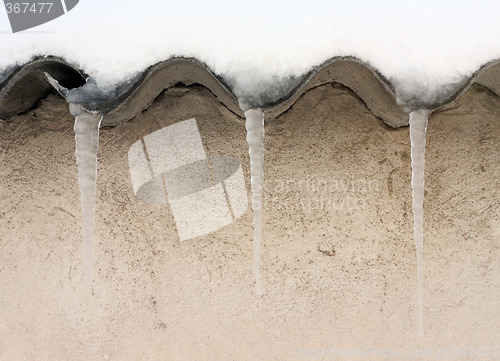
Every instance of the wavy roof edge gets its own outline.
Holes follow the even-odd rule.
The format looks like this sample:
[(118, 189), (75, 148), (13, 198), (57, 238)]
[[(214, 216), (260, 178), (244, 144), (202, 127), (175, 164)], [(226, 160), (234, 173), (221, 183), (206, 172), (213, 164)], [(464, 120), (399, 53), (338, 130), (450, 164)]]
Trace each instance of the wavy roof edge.
[[(0, 118), (7, 119), (31, 109), (37, 102), (55, 87), (69, 101), (80, 104), (86, 109), (104, 114), (103, 125), (115, 125), (131, 119), (150, 105), (161, 92), (178, 84), (188, 85), (199, 84), (209, 89), (222, 104), (239, 117), (243, 117), (238, 98), (223, 78), (217, 75), (204, 63), (194, 58), (176, 57), (154, 64), (128, 81), (118, 85), (113, 92), (104, 93), (94, 98), (85, 95), (83, 91), (89, 84), (87, 74), (62, 58), (42, 55), (24, 64), (13, 67), (0, 75)], [(408, 125), (408, 111), (420, 108), (436, 110), (456, 101), (475, 83), (485, 87), (492, 91), (495, 95), (500, 96), (500, 59), (488, 62), (475, 71), (472, 76), (460, 83), (456, 90), (440, 102), (427, 103), (414, 99), (411, 104), (399, 104), (393, 84), (366, 62), (353, 57), (334, 57), (317, 66), (303, 77), (301, 81), (277, 100), (260, 101), (249, 99), (239, 99), (251, 106), (265, 109), (266, 120), (272, 120), (288, 110), (304, 93), (316, 87), (330, 83), (339, 83), (351, 89), (365, 104), (371, 112), (389, 126), (395, 128)]]

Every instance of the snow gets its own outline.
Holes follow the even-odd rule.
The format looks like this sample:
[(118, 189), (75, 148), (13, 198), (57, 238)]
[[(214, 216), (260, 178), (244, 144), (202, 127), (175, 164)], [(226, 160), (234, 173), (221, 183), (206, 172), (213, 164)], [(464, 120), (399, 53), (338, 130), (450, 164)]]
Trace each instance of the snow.
[(297, 78), (331, 57), (349, 55), (368, 62), (394, 83), (401, 102), (418, 98), (433, 101), (443, 98), (452, 89), (449, 85), (469, 76), (483, 64), (500, 57), (500, 2), (491, 0), (425, 0), (411, 1), (383, 0), (375, 1), (361, 0), (263, 1), (241, 2), (230, 0), (204, 2), (191, 0), (134, 2), (130, 0), (111, 1), (84, 0), (65, 15), (41, 26), (16, 34), (11, 34), (6, 12), (0, 10), (0, 69), (4, 70), (15, 63), (23, 64), (36, 55), (54, 55), (63, 57), (86, 71), (101, 89), (110, 89), (157, 62), (176, 56), (193, 56), (204, 62), (218, 74), (224, 76), (239, 97), (275, 100), (291, 87), (289, 78)]

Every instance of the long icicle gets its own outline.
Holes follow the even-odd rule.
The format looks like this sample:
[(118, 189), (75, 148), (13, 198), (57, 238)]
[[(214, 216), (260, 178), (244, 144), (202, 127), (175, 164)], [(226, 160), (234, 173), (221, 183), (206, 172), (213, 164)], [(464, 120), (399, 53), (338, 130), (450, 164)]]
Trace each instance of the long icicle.
[(413, 202), (412, 206), (414, 217), (414, 235), (417, 258), (418, 299), (419, 329), (419, 336), (424, 337), (423, 316), (423, 293), (424, 273), (423, 250), (423, 215), (425, 152), (427, 123), (430, 110), (422, 109), (411, 112), (409, 117), (410, 129), (412, 169), (412, 186)]
[(87, 291), (90, 295), (92, 291), (93, 273), (93, 247), (94, 225), (94, 212), (96, 197), (97, 165), (97, 157), (99, 138), (99, 129), (102, 118), (101, 114), (84, 112), (76, 116), (74, 127), (76, 146), (76, 154), (78, 168), (79, 184), (81, 195), (82, 219), (83, 219), (82, 232), (84, 247), (84, 268)]
[(256, 292), (258, 296), (262, 295), (262, 290), (260, 274), (260, 265), (262, 237), (263, 219), (262, 199), (264, 176), (263, 166), (264, 164), (264, 148), (263, 144), (264, 138), (264, 112), (260, 109), (251, 109), (245, 111), (247, 135), (246, 139), (249, 145), (249, 149), (251, 172), (252, 200), (252, 207), (254, 214), (253, 224), (254, 230), (254, 239), (253, 243), (254, 257), (254, 273), (256, 284)]

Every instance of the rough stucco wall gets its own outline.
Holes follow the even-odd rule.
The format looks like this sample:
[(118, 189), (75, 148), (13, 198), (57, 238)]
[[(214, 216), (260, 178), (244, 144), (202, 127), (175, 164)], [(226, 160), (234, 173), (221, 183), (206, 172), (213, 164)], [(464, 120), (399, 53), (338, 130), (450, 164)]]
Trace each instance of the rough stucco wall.
[[(243, 164), (248, 184), (248, 156), (243, 122), (216, 102), (205, 88), (173, 89), (157, 98), (153, 106), (130, 122), (101, 131), (96, 223), (94, 296), (85, 297), (80, 234), (81, 217), (71, 117), (63, 100), (51, 94), (38, 108), (1, 124), (0, 183), (0, 360), (34, 359), (39, 360), (299, 360), (298, 347), (312, 349), (372, 347), (415, 349), (461, 346), (495, 346), (500, 332), (500, 229), (500, 149), (500, 100), (476, 85), (457, 103), (458, 107), (430, 116), (426, 160), (424, 321), (427, 337), (418, 339), (416, 261), (412, 231), (409, 129), (391, 130), (381, 124), (351, 92), (342, 87), (326, 85), (307, 92), (288, 112), (266, 125), (265, 222), (261, 272), (265, 294), (260, 300), (255, 296), (252, 271), (252, 217), (250, 209), (240, 220), (205, 237), (179, 243), (169, 206), (139, 203), (132, 192), (126, 153), (135, 141), (161, 127), (195, 116), (208, 154), (236, 156)], [(309, 179), (329, 186), (329, 191), (300, 188), (299, 182)], [(320, 207), (320, 199), (335, 199), (337, 208)], [(348, 181), (371, 187), (345, 190)], [(337, 202), (358, 199), (356, 209)]]

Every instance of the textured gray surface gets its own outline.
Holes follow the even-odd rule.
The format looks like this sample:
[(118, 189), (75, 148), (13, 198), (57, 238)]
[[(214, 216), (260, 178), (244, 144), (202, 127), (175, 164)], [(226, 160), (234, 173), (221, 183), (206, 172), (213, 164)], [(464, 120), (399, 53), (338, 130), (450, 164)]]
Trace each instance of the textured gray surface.
[[(140, 202), (135, 196), (129, 173), (128, 150), (134, 143), (154, 131), (186, 119), (196, 118), (207, 155), (232, 156), (241, 162), (250, 195), (248, 148), (244, 124), (203, 86), (174, 87), (161, 94), (146, 111), (115, 127), (101, 129), (96, 217), (94, 297), (85, 297), (82, 257), (81, 218), (72, 117), (63, 98), (50, 94), (37, 108), (0, 124), (0, 341), (0, 360), (103, 361), (163, 360), (167, 361), (206, 360), (268, 361), (299, 360), (298, 347), (313, 349), (369, 347), (400, 349), (436, 349), (497, 346), (500, 329), (500, 147), (500, 99), (476, 84), (451, 109), (430, 114), (426, 155), (424, 246), (425, 274), (424, 311), (425, 339), (418, 338), (416, 262), (411, 211), (410, 141), (407, 127), (389, 131), (350, 90), (337, 84), (327, 84), (308, 91), (287, 112), (266, 125), (265, 152), (264, 223), (261, 270), (264, 297), (256, 297), (252, 269), (252, 214), (250, 207), (240, 219), (214, 233), (180, 243), (172, 210), (166, 205)], [(498, 361), (498, 357), (451, 357), (421, 358), (428, 360)], [(369, 357), (355, 360), (389, 360)]]

